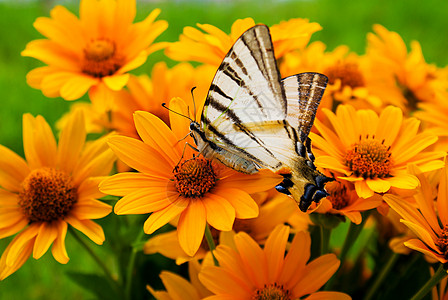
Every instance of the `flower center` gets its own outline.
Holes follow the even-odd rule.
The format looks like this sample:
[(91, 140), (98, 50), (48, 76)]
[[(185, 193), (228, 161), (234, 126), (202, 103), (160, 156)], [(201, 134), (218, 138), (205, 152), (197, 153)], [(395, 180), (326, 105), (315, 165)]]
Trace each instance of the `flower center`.
[(365, 179), (383, 178), (389, 176), (391, 167), (392, 165), (390, 147), (384, 146), (384, 139), (381, 143), (374, 139), (368, 139), (368, 135), (366, 139), (354, 144), (351, 150), (347, 151), (345, 158), (345, 164), (348, 166), (355, 176), (361, 176)]
[(117, 55), (115, 43), (112, 42), (106, 39), (98, 39), (96, 40), (92, 40), (88, 43), (84, 49), (83, 72), (94, 77), (102, 77), (112, 75), (122, 66), (124, 62), (123, 58)]
[(448, 256), (448, 230), (447, 225), (445, 225), (440, 236), (439, 237), (436, 242), (436, 246), (437, 245), (444, 256), (446, 259)]
[(341, 80), (341, 90), (345, 86), (349, 86), (352, 88), (361, 87), (365, 86), (364, 78), (359, 69), (357, 64), (353, 63), (346, 63), (340, 62), (326, 69), (327, 70), (323, 73), (327, 75), (330, 84), (334, 84), (337, 78)]
[(19, 195), (19, 203), (23, 212), (28, 218), (30, 222), (49, 222), (63, 218), (72, 208), (78, 199), (77, 190), (74, 186), (70, 176), (65, 172), (51, 168), (41, 168), (33, 171), (28, 175), (22, 183)]
[(345, 208), (349, 203), (350, 196), (345, 185), (337, 181), (333, 181), (326, 184), (325, 187), (326, 190), (330, 195), (325, 198), (330, 201), (332, 203), (332, 207), (336, 210), (339, 210)]
[(176, 167), (173, 171), (175, 179), (174, 180), (175, 185), (179, 193), (186, 197), (201, 197), (212, 188), (215, 184), (217, 180), (216, 176), (214, 172), (211, 160), (194, 158), (185, 161)]
[(287, 300), (291, 299), (291, 292), (288, 290), (284, 289), (283, 285), (280, 285), (276, 283), (272, 284), (266, 285), (261, 289), (256, 290), (252, 297), (253, 300)]

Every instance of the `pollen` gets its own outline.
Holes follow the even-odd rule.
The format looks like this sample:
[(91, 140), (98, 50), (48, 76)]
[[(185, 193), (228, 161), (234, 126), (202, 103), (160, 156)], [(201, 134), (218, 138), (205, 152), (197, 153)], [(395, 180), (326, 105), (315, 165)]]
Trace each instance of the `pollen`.
[(212, 165), (211, 160), (193, 158), (183, 162), (173, 170), (174, 176), (174, 183), (179, 193), (186, 197), (201, 197), (216, 185), (217, 178)]
[(256, 290), (252, 297), (252, 300), (269, 300), (273, 299), (280, 300), (288, 300), (292, 298), (291, 296), (291, 292), (283, 287), (284, 286), (279, 284), (275, 283), (273, 284), (265, 285), (263, 288)]
[(384, 140), (381, 142), (373, 138), (371, 139), (367, 138), (358, 142), (353, 145), (351, 149), (347, 151), (345, 158), (345, 164), (348, 166), (355, 176), (372, 179), (379, 178), (384, 178), (390, 176), (390, 172), (392, 165), (390, 147), (384, 146)]
[(332, 207), (337, 210), (343, 209), (344, 208), (348, 206), (350, 198), (350, 195), (347, 190), (347, 187), (343, 184), (337, 181), (333, 181), (326, 184), (325, 188), (326, 190), (330, 195), (325, 198), (330, 201), (332, 203)]
[(83, 72), (94, 77), (98, 77), (99, 78), (112, 75), (124, 64), (124, 59), (118, 55), (115, 43), (106, 39), (96, 39), (89, 42), (84, 49)]
[(440, 236), (438, 238), (436, 242), (436, 244), (444, 257), (447, 258), (448, 258), (448, 230), (447, 225), (445, 225)]
[(73, 206), (77, 201), (78, 197), (76, 187), (74, 187), (71, 177), (65, 172), (51, 168), (41, 168), (33, 171), (28, 175), (22, 183), (19, 195), (19, 203), (23, 212), (30, 222), (50, 222), (64, 218), (71, 210)]
[(352, 88), (361, 87), (365, 86), (365, 81), (363, 76), (359, 69), (357, 64), (353, 63), (346, 63), (340, 62), (326, 69), (327, 70), (323, 73), (327, 75), (330, 84), (334, 84), (337, 78), (341, 80), (341, 89), (346, 86), (348, 86)]

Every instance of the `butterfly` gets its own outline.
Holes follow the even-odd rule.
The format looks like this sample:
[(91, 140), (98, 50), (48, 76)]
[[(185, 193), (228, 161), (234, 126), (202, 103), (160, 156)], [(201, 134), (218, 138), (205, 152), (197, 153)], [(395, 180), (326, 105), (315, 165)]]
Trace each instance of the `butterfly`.
[(327, 76), (317, 73), (302, 73), (281, 79), (276, 62), (269, 29), (266, 25), (261, 24), (253, 27), (244, 32), (236, 41), (223, 60), (216, 73), (210, 87), (202, 112), (200, 122), (192, 121), (190, 125), (191, 134), (195, 140), (198, 150), (205, 158), (213, 158), (238, 171), (250, 174), (256, 173), (261, 169), (268, 169), (283, 176), (283, 182), (276, 186), (277, 190), (293, 197), (301, 210), (305, 212), (313, 201), (318, 202), (327, 195), (324, 186), (330, 179), (319, 172), (314, 165), (314, 157), (311, 151), (311, 142), (308, 136), (314, 120), (317, 109), (328, 81)]

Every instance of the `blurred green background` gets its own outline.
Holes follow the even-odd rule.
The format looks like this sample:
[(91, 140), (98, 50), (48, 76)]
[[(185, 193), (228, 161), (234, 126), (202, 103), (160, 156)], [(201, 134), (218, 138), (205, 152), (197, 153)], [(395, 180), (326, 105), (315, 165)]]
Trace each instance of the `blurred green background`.
[[(158, 41), (176, 41), (184, 26), (193, 26), (197, 23), (207, 23), (217, 26), (228, 33), (231, 25), (238, 18), (253, 17), (257, 23), (272, 25), (287, 19), (301, 17), (320, 24), (324, 29), (314, 34), (312, 40), (320, 40), (327, 44), (329, 51), (342, 44), (348, 45), (357, 54), (364, 53), (367, 33), (372, 31), (372, 25), (378, 23), (384, 25), (387, 29), (398, 32), (408, 45), (413, 39), (420, 42), (427, 62), (443, 67), (448, 64), (448, 34), (446, 33), (448, 12), (448, 1), (433, 0), (421, 1), (414, 0), (380, 1), (341, 1), (327, 0), (279, 1), (272, 3), (253, 1), (138, 1), (136, 21), (142, 20), (153, 9), (157, 7), (163, 9), (159, 18), (169, 21), (169, 29), (159, 37)], [(20, 52), (24, 49), (27, 42), (42, 37), (31, 25), (38, 16), (49, 16), (50, 9), (59, 2), (55, 1), (4, 1), (0, 2), (0, 100), (0, 143), (23, 155), (21, 135), (21, 121), (23, 113), (42, 114), (51, 125), (69, 108), (70, 103), (59, 98), (51, 99), (45, 98), (39, 90), (35, 90), (26, 85), (25, 76), (28, 71), (43, 64), (34, 59), (21, 57)], [(64, 274), (71, 270), (100, 273), (93, 261), (85, 255), (82, 248), (69, 236), (67, 240), (67, 248), (71, 261), (66, 265), (58, 265), (49, 253), (39, 260), (30, 259), (18, 272), (0, 283), (0, 299), (92, 299), (93, 295), (71, 282)], [(146, 64), (132, 73), (136, 74), (149, 73), (153, 64), (157, 61), (166, 59), (161, 52), (152, 55)], [(61, 1), (61, 3), (77, 14), (79, 1)], [(3, 251), (10, 239), (0, 240), (0, 251)], [(103, 251), (100, 246), (94, 249)]]

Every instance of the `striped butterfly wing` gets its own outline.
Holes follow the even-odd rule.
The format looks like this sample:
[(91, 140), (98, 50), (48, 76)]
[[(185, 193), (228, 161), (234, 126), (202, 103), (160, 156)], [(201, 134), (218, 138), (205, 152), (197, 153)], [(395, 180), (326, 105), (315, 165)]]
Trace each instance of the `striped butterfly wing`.
[(263, 167), (276, 170), (282, 167), (281, 163), (294, 158), (295, 144), (294, 139), (298, 138), (296, 130), (286, 124), (287, 106), (285, 93), (277, 66), (268, 27), (264, 25), (257, 25), (246, 31), (235, 43), (224, 59), (213, 79), (204, 107), (201, 119), (201, 126), (207, 141), (211, 142), (219, 149), (214, 149), (214, 156), (226, 164), (241, 172), (252, 173)]

